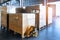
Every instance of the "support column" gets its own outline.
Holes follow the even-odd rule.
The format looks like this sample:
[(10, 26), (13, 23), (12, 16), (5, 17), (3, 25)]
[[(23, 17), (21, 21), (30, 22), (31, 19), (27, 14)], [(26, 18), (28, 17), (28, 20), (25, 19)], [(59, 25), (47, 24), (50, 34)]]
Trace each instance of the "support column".
[(46, 4), (46, 26), (48, 26), (48, 6)]
[(48, 5), (47, 4), (48, 0), (44, 0), (44, 5), (46, 8), (46, 26), (48, 26)]

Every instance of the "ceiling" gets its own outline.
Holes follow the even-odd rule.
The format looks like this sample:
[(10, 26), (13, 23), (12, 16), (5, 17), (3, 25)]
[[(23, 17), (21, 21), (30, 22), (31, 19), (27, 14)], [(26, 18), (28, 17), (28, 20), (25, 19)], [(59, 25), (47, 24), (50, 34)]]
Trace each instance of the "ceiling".
[[(28, 6), (32, 5), (41, 4), (43, 0), (0, 0), (0, 4), (5, 3), (2, 5), (8, 5), (19, 6)], [(60, 1), (60, 0), (48, 0), (48, 2), (51, 2)]]
[(6, 2), (10, 0), (0, 0), (0, 4), (5, 3)]
[(2, 4), (4, 5), (8, 5), (19, 6), (27, 6), (39, 4), (43, 1), (41, 0), (10, 0), (9, 2)]

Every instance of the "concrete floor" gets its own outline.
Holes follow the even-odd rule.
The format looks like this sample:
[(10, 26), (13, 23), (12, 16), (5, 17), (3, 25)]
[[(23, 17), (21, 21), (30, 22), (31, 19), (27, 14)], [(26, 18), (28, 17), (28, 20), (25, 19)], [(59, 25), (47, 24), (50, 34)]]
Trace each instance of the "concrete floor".
[(10, 32), (9, 35), (5, 32), (7, 31), (0, 30), (0, 40), (60, 40), (60, 18), (55, 18), (53, 21), (52, 25), (50, 25), (46, 28), (40, 31), (38, 37), (33, 37), (21, 39), (22, 38), (18, 35), (12, 35)]

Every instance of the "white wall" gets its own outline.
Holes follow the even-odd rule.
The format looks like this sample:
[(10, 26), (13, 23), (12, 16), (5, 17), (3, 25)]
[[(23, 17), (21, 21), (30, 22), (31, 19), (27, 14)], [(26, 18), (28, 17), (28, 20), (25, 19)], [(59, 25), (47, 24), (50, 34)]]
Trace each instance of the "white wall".
[(60, 2), (56, 2), (56, 16), (60, 16)]
[(57, 2), (47, 3), (50, 4), (56, 4), (56, 16), (60, 16), (60, 1), (55, 1)]

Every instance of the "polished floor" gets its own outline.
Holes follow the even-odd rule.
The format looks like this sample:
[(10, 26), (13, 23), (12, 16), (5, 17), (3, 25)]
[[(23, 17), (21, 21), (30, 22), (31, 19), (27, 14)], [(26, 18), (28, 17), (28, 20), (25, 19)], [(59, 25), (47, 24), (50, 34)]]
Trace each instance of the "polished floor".
[[(60, 18), (55, 18), (54, 17), (53, 22), (51, 25), (47, 26), (48, 27), (40, 31), (38, 37), (33, 37), (21, 39), (22, 38), (18, 35), (13, 35), (12, 33), (8, 33), (7, 35), (7, 32), (3, 30), (0, 30), (0, 40), (60, 40)], [(9, 35), (8, 36), (8, 34), (9, 34)]]

